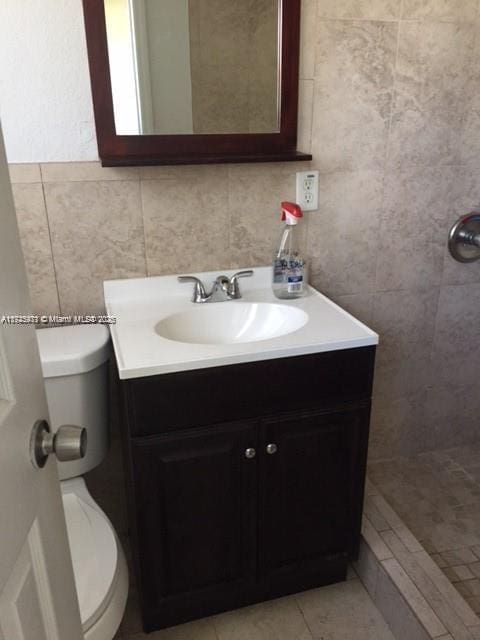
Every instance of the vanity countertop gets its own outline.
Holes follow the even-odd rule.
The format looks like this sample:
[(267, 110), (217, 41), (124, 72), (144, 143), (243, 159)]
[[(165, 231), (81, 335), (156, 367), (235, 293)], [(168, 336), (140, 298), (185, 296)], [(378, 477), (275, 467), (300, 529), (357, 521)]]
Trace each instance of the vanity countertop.
[[(116, 324), (110, 325), (110, 329), (120, 378), (127, 379), (212, 367), (376, 345), (378, 341), (378, 335), (311, 286), (306, 297), (292, 300), (278, 300), (271, 290), (271, 267), (257, 267), (252, 278), (245, 278), (240, 281), (242, 299), (216, 303), (194, 304), (191, 300), (193, 286), (179, 283), (176, 276), (169, 276), (107, 281), (103, 284), (107, 314), (116, 317)], [(210, 318), (218, 309), (219, 317), (235, 309), (229, 305), (244, 305), (249, 303), (253, 313), (259, 306), (284, 305), (298, 309), (292, 316), (306, 318), (297, 329), (276, 337), (247, 342), (209, 343), (180, 342), (159, 335), (156, 329), (162, 321), (173, 315), (169, 323), (175, 330), (175, 319), (190, 311), (189, 316), (195, 318), (198, 312), (199, 323), (206, 307)], [(193, 273), (209, 287), (220, 273), (231, 276), (239, 270)]]

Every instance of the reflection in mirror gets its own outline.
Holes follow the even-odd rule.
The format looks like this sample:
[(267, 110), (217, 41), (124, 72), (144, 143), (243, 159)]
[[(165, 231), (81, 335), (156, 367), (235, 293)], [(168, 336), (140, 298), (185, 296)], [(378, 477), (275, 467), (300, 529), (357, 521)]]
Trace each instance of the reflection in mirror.
[(273, 133), (279, 131), (279, 83), (278, 79), (279, 23), (279, 0), (104, 0), (116, 131), (118, 135), (220, 134)]

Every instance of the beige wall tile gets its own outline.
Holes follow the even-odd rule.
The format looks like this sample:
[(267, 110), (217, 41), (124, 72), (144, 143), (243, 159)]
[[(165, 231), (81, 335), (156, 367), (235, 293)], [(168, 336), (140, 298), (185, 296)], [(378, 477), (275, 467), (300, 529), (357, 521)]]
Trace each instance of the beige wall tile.
[(393, 291), (375, 294), (371, 327), (381, 335), (381, 341), (377, 351), (376, 366), (376, 393), (390, 396), (394, 395), (403, 396), (413, 393), (429, 384), (431, 371), (430, 359), (439, 293), (439, 288), (413, 292)]
[(315, 62), (316, 22), (318, 0), (302, 0), (301, 7), (301, 38), (300, 65), (299, 74), (301, 79), (312, 79), (314, 75)]
[(318, 10), (320, 18), (344, 18), (378, 20), (394, 20), (400, 17), (401, 2), (394, 0), (318, 0), (319, 8)]
[(31, 300), (34, 313), (41, 315), (59, 314), (59, 304), (48, 224), (44, 200), (42, 184), (13, 184), (13, 192), (21, 243), (25, 261)]
[(385, 177), (385, 197), (383, 214), (382, 218), (393, 237), (402, 236), (411, 240), (420, 237), (423, 243), (435, 241), (445, 245), (445, 229), (443, 225), (446, 219), (450, 220), (452, 215), (452, 206), (457, 196), (456, 184), (458, 180), (458, 171), (456, 167), (430, 167), (414, 166), (386, 172)]
[(372, 321), (373, 294), (351, 294), (347, 295), (332, 296), (332, 300), (359, 320), (365, 324), (370, 325)]
[[(450, 382), (439, 384), (432, 380), (432, 386), (426, 390), (425, 418), (430, 427), (432, 434), (432, 446), (440, 444), (442, 448), (457, 446), (478, 441), (478, 418), (480, 410), (480, 384), (477, 377), (472, 378), (468, 384), (460, 385), (456, 382), (457, 378), (462, 377), (461, 362), (456, 369), (446, 360), (440, 369), (438, 377), (450, 378)], [(435, 371), (433, 367), (432, 378), (435, 378)]]
[(100, 162), (73, 162), (69, 163), (44, 163), (40, 165), (43, 182), (47, 183), (56, 182), (101, 181), (121, 181), (138, 180), (139, 176), (139, 169), (134, 167), (102, 167)]
[[(469, 77), (469, 82), (471, 87), (470, 98), (467, 102), (468, 107), (464, 123), (461, 141), (460, 157), (461, 163), (470, 163), (477, 167), (479, 162), (480, 152), (480, 70), (479, 65), (472, 65)], [(480, 55), (480, 24), (477, 23), (476, 36), (476, 45), (474, 53), (474, 60)]]
[(474, 25), (433, 22), (405, 22), (400, 24), (399, 45), (395, 81), (395, 96), (390, 135), (389, 160), (394, 167), (413, 165), (451, 165), (459, 160), (462, 123), (468, 106), (464, 96), (468, 94), (469, 68), (472, 60), (475, 31)]
[[(295, 181), (295, 173), (301, 171), (306, 171), (313, 167), (310, 162), (302, 161), (294, 162), (268, 163), (255, 163), (231, 164), (227, 166), (228, 169), (230, 182), (234, 182), (236, 179), (244, 177), (277, 176), (282, 176), (285, 178), (291, 178)], [(286, 198), (280, 193), (278, 199), (280, 202)]]
[[(268, 172), (257, 174), (254, 169), (242, 168), (237, 168), (230, 174), (229, 187), (229, 201), (230, 219), (229, 223), (230, 239), (230, 250), (233, 266), (238, 267), (268, 265), (272, 264), (274, 251), (279, 240), (281, 231), (280, 212), (280, 205), (282, 200), (295, 200), (295, 178), (293, 173), (282, 174), (280, 167), (278, 173)], [(303, 224), (298, 230), (305, 235), (307, 225)]]
[(150, 181), (141, 181), (142, 199), (145, 230), (147, 267), (149, 275), (171, 274), (192, 271), (205, 271), (229, 267), (231, 259), (229, 248), (228, 209), (228, 180), (217, 180), (217, 175), (213, 174), (200, 180), (191, 179), (188, 183), (181, 179)]
[(299, 85), (299, 114), (298, 125), (297, 148), (304, 153), (311, 153), (311, 136), (312, 128), (313, 108), (314, 80), (300, 80)]
[(45, 192), (62, 313), (99, 313), (104, 309), (103, 290), (103, 280), (145, 276), (144, 237), (141, 213), (139, 182), (76, 182), (45, 184)]
[(441, 282), (445, 246), (448, 233), (445, 221), (452, 218), (452, 209), (455, 192), (456, 170), (451, 167), (432, 168), (428, 167), (409, 167), (402, 170), (388, 171), (385, 178), (384, 208), (379, 233), (379, 257), (377, 265), (377, 289), (386, 291), (400, 289), (418, 290), (438, 286)]
[(480, 324), (478, 320), (478, 311), (480, 307), (480, 284), (441, 287), (439, 300), (432, 354), (432, 380), (438, 385), (444, 384), (469, 385), (478, 381), (479, 354), (476, 346), (480, 344)]
[(169, 180), (173, 179), (184, 180), (201, 180), (215, 176), (221, 181), (228, 176), (228, 165), (216, 165), (176, 165), (154, 166), (147, 166), (139, 168), (141, 180)]
[[(442, 277), (442, 285), (459, 285), (471, 283), (477, 284), (480, 283), (480, 262), (465, 263), (461, 263), (455, 260), (451, 255), (446, 243), (444, 249), (444, 253)], [(457, 217), (453, 213), (451, 220), (452, 224), (456, 221)], [(468, 213), (469, 209), (467, 208), (463, 213)]]
[(401, 289), (413, 290), (431, 287), (437, 287), (441, 284), (444, 255), (444, 247), (431, 241), (425, 241), (421, 234), (414, 237), (419, 227), (407, 229), (397, 236), (392, 233), (388, 223), (382, 221), (379, 240), (380, 244), (378, 255), (376, 283), (376, 289), (380, 291), (403, 290)]
[(475, 163), (480, 156), (480, 108), (476, 105), (470, 107), (467, 112), (463, 126), (460, 153), (460, 161), (463, 162)]
[[(452, 205), (448, 214), (444, 218), (442, 226), (438, 231), (438, 236), (444, 241), (450, 230), (452, 224), (461, 216), (471, 211), (480, 209), (480, 182), (478, 178), (480, 169), (480, 146), (478, 156), (478, 164), (456, 167), (454, 183), (452, 189)], [(445, 253), (442, 284), (457, 284), (480, 283), (480, 261), (466, 264), (457, 262), (451, 256), (445, 241), (444, 243)], [(478, 141), (480, 145), (480, 130)]]
[(466, 21), (474, 21), (477, 15), (477, 0), (404, 0), (403, 5), (403, 18), (409, 20), (442, 20), (455, 22)]
[(357, 172), (339, 172), (321, 175), (321, 189), (320, 210), (309, 217), (308, 254), (311, 258), (311, 279), (314, 285), (327, 294), (336, 296), (372, 292), (375, 286), (376, 252), (383, 193), (383, 176), (380, 172), (361, 171)]
[(383, 169), (386, 156), (388, 131), (391, 109), (394, 67), (397, 39), (397, 23), (358, 21), (319, 21), (317, 31), (314, 110), (312, 149), (315, 156), (315, 165), (323, 172), (360, 169)]
[[(476, 38), (472, 60), (473, 61), (468, 70), (469, 85), (470, 91), (466, 96), (467, 104), (467, 113), (464, 124), (461, 143), (461, 150), (460, 154), (462, 163), (471, 163), (478, 166), (480, 154), (480, 64), (477, 63), (480, 55), (480, 23), (477, 18), (475, 29), (475, 34)], [(480, 18), (480, 5), (478, 8), (478, 15)]]
[(277, 53), (278, 3), (271, 0), (257, 0), (254, 12), (250, 3), (240, 2), (235, 3), (215, 2), (203, 3), (201, 11), (190, 11), (190, 26), (194, 34), (190, 42), (192, 77), (193, 128), (195, 133), (220, 133), (271, 132), (277, 128)]
[(9, 164), (10, 181), (14, 184), (29, 183), (37, 183), (41, 182), (40, 165), (35, 163), (29, 163), (27, 164)]
[(414, 393), (402, 396), (377, 393), (376, 389), (377, 381), (374, 387), (371, 423), (370, 446), (369, 450), (371, 459), (380, 458), (389, 458), (396, 455), (407, 455), (414, 452), (432, 449), (433, 441), (433, 435), (425, 417), (426, 390), (421, 389)]

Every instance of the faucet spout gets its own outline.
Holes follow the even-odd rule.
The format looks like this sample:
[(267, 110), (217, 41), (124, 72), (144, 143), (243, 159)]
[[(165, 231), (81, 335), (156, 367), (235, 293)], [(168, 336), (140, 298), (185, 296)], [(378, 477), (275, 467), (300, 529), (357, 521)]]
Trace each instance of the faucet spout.
[(235, 274), (230, 278), (224, 275), (218, 276), (215, 280), (210, 294), (207, 294), (204, 286), (200, 279), (194, 276), (179, 276), (178, 281), (183, 283), (186, 282), (194, 282), (194, 288), (192, 302), (197, 303), (222, 302), (230, 300), (240, 299), (241, 297), (238, 280), (243, 277), (249, 277), (253, 275), (253, 270), (245, 270)]

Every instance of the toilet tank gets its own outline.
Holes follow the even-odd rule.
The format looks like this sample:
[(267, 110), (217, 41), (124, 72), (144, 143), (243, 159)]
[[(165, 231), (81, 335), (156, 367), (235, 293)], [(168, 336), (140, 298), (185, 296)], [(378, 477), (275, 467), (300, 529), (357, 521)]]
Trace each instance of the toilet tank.
[(108, 414), (108, 362), (110, 354), (109, 331), (104, 325), (75, 325), (70, 326), (47, 328), (37, 330), (37, 335), (50, 419), (50, 425), (54, 433), (62, 424), (70, 424), (84, 427), (87, 431), (87, 454), (82, 460), (68, 462), (57, 462), (61, 481), (82, 475), (98, 465), (106, 455), (109, 443)]

